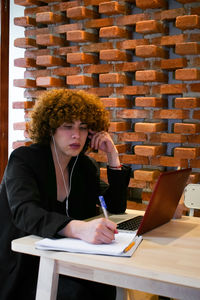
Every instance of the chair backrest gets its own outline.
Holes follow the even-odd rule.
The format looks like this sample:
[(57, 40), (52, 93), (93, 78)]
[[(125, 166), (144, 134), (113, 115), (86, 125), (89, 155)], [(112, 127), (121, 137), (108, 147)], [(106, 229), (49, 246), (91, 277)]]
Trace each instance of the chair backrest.
[(189, 208), (190, 210), (190, 211), (189, 215), (192, 216), (194, 215), (194, 209), (200, 209), (200, 184), (189, 184), (185, 187), (184, 192), (184, 202), (185, 206)]

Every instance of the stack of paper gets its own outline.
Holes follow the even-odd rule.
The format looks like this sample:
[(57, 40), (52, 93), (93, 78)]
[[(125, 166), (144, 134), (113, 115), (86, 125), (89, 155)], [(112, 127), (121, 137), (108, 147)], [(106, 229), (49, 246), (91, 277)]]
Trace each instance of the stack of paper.
[(138, 246), (142, 240), (142, 236), (139, 237), (135, 235), (135, 233), (120, 232), (115, 235), (115, 239), (112, 243), (108, 244), (94, 244), (88, 243), (82, 240), (71, 238), (50, 239), (46, 238), (36, 242), (36, 248), (42, 250), (54, 250), (72, 252), (82, 253), (97, 254), (105, 255), (120, 256), (131, 256)]

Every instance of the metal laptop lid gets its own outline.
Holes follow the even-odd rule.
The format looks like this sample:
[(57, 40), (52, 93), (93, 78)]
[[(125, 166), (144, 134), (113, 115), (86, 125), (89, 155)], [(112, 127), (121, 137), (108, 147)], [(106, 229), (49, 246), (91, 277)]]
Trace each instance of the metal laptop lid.
[(155, 186), (150, 200), (141, 223), (137, 231), (137, 235), (141, 235), (155, 228), (168, 222), (172, 219), (179, 201), (184, 189), (190, 173), (191, 173), (191, 168), (187, 168), (189, 169), (185, 169), (165, 172), (160, 175)]

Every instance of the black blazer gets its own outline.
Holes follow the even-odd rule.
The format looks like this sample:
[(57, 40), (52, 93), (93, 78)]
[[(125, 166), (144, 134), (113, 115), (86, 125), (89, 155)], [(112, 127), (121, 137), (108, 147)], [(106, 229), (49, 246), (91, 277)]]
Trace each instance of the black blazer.
[[(65, 226), (70, 220), (75, 219), (82, 220), (96, 215), (96, 206), (99, 202), (98, 195), (104, 195), (108, 210), (113, 213), (121, 213), (125, 211), (126, 207), (126, 192), (130, 177), (130, 169), (125, 167), (121, 171), (115, 170), (107, 169), (109, 186), (100, 180), (98, 166), (96, 162), (84, 154), (80, 154), (74, 167), (72, 178), (71, 189), (68, 201), (70, 218), (66, 216), (66, 201), (62, 202), (57, 201), (57, 194), (56, 177), (52, 155), (50, 146), (43, 146), (38, 144), (34, 144), (28, 147), (20, 147), (13, 151), (10, 157), (0, 188), (0, 300), (14, 300), (18, 294), (21, 300), (27, 299), (26, 294), (22, 295), (21, 290), (25, 291), (26, 287), (35, 291), (35, 286), (37, 278), (38, 266), (38, 258), (14, 252), (11, 249), (11, 240), (31, 234), (49, 238), (57, 236), (57, 232)], [(72, 158), (69, 165), (69, 171), (71, 172), (75, 159)]]

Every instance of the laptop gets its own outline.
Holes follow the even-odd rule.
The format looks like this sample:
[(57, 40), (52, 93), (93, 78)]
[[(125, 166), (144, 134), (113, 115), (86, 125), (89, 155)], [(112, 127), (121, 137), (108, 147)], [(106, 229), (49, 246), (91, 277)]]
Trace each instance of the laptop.
[[(187, 168), (189, 169), (184, 169), (172, 171), (168, 171), (160, 174), (153, 191), (149, 203), (143, 217), (140, 215), (134, 216), (129, 214), (117, 215), (110, 215), (109, 219), (118, 224), (117, 228), (120, 230), (131, 231), (136, 231), (136, 235), (139, 236), (149, 231), (170, 221), (173, 217), (178, 204), (182, 194), (187, 182), (189, 176), (191, 172), (191, 168)], [(134, 223), (136, 223), (136, 227), (134, 227)]]

